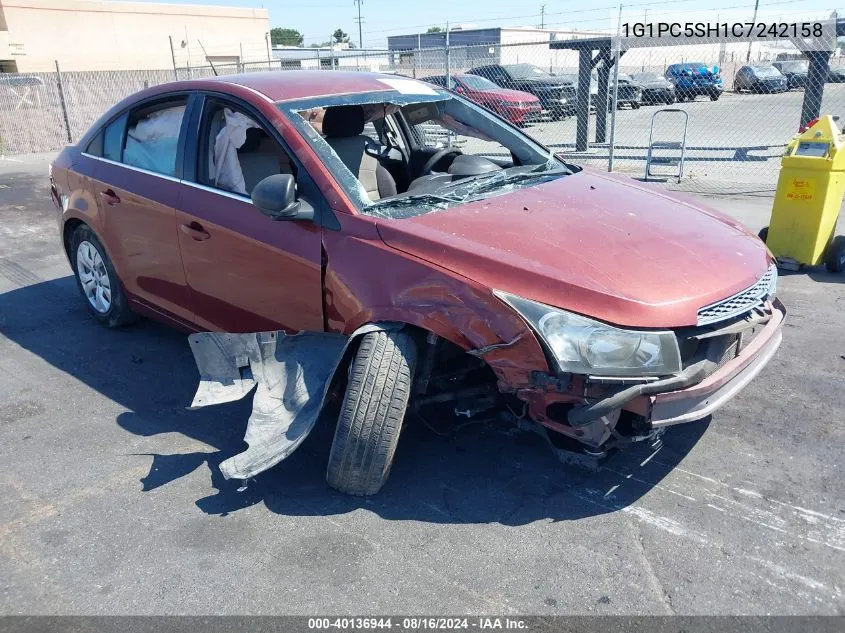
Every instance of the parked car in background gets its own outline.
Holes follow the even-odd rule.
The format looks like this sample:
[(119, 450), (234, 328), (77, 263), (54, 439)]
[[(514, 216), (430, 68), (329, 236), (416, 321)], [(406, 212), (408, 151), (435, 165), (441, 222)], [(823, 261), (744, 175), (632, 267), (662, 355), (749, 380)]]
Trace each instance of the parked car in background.
[(809, 65), (807, 61), (802, 61), (797, 60), (793, 61), (776, 61), (771, 64), (787, 79), (787, 89), (804, 88), (807, 82)]
[(723, 82), (717, 66), (708, 66), (700, 62), (673, 64), (667, 67), (665, 76), (674, 86), (676, 97), (679, 102), (693, 100), (698, 96), (708, 96), (712, 102), (718, 100), (723, 91)]
[(675, 90), (673, 83), (663, 76), (655, 72), (643, 72), (632, 75), (633, 81), (641, 88), (642, 94), (641, 100), (643, 104), (651, 105), (658, 104), (665, 104), (669, 105), (675, 103), (676, 99)]
[[(624, 74), (618, 74), (617, 102), (617, 107), (621, 108), (626, 105), (632, 109), (636, 109), (640, 108), (642, 100), (642, 88), (635, 82), (634, 82), (630, 75)], [(613, 77), (611, 75), (609, 84), (608, 105), (608, 109), (612, 108)]]
[(829, 68), (827, 82), (832, 83), (845, 83), (845, 66), (831, 66)]
[[(667, 426), (702, 420), (729, 401), (763, 369), (781, 344), (785, 309), (775, 297), (777, 268), (764, 243), (741, 224), (697, 202), (618, 175), (583, 169), (567, 162), (487, 110), (454, 93), (415, 80), (374, 73), (305, 71), (252, 73), (161, 84), (129, 96), (106, 112), (76, 143), (65, 147), (51, 164), (49, 178), (59, 240), (91, 317), (108, 327), (122, 326), (143, 314), (186, 330), (202, 378), (193, 406), (231, 402), (255, 391), (254, 412), (247, 424), (248, 449), (218, 465), (226, 479), (246, 480), (278, 463), (299, 447), (322, 413), (337, 420), (327, 467), (328, 484), (353, 495), (376, 494), (388, 478), (408, 405), (422, 418), (438, 403), (453, 403), (479, 413), (510, 408), (595, 457), (641, 442), (656, 442)], [(431, 147), (418, 127), (439, 127), (471, 140), (462, 147)], [(96, 349), (75, 362), (97, 362)]]
[(505, 65), (494, 64), (472, 68), (468, 73), (483, 77), (503, 88), (526, 92), (535, 95), (539, 100), (544, 111), (548, 112), (553, 119), (560, 119), (574, 112), (575, 91), (569, 83), (531, 64), (524, 63)]
[[(450, 82), (448, 89), (464, 96), (472, 101), (487, 108), (498, 115), (516, 125), (523, 125), (540, 114), (542, 110), (540, 100), (534, 95), (527, 92), (502, 88), (482, 76), (470, 74), (455, 74), (450, 76)], [(423, 80), (441, 87), (446, 87), (446, 75), (441, 75), (424, 77)]]
[(787, 78), (780, 73), (773, 65), (747, 65), (740, 68), (737, 72), (734, 81), (734, 91), (739, 92), (746, 91), (758, 93), (778, 93), (788, 90), (788, 85)]
[[(578, 81), (578, 75), (577, 70), (567, 69), (555, 74), (555, 77), (569, 87), (572, 93), (573, 113), (577, 110)], [(594, 113), (596, 106), (598, 91), (597, 75), (592, 73), (590, 83), (590, 111)]]

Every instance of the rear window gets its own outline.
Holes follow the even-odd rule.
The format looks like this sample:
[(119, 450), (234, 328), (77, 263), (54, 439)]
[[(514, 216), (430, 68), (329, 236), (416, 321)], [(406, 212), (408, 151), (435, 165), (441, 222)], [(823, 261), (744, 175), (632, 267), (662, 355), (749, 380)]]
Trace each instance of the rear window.
[(781, 76), (779, 72), (775, 67), (771, 66), (759, 66), (757, 67), (752, 67), (753, 72), (759, 77), (774, 77)]
[(125, 127), (128, 116), (124, 114), (107, 126), (104, 131), (103, 140), (103, 157), (115, 161), (120, 161)]

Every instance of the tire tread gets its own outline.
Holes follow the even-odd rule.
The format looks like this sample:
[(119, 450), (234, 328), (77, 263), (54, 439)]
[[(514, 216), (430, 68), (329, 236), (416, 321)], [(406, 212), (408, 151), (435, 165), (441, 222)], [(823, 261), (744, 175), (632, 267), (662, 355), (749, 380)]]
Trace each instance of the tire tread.
[(329, 485), (345, 493), (360, 496), (375, 494), (382, 488), (389, 474), (409, 398), (417, 348), (409, 332), (401, 331), (379, 331), (364, 335), (352, 364), (349, 381), (340, 414), (327, 470), (327, 481)]

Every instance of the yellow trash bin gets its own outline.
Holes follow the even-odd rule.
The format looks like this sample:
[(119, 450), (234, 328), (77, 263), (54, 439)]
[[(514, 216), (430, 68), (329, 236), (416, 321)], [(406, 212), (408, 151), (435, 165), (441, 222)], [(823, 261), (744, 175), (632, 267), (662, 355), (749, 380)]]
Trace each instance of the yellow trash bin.
[(760, 234), (782, 267), (797, 269), (800, 265), (817, 265), (823, 261), (831, 272), (841, 272), (845, 267), (845, 236), (833, 236), (845, 192), (845, 140), (831, 115), (825, 115), (804, 132), (799, 134), (790, 141), (783, 156), (769, 227)]

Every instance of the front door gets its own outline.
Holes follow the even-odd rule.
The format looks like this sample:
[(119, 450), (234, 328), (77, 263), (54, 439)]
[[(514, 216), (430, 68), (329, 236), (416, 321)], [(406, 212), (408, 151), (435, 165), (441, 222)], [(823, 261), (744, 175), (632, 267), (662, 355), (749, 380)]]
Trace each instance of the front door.
[(275, 221), (262, 214), (252, 203), (249, 195), (257, 182), (271, 174), (290, 173), (296, 177), (299, 195), (317, 190), (304, 184), (308, 174), (290, 156), (266, 124), (244, 106), (214, 97), (207, 97), (203, 106), (196, 143), (185, 151), (197, 152), (196, 174), (185, 174), (185, 187), (176, 223), (182, 259), (196, 322), (200, 326), (212, 331), (249, 332), (283, 329), (290, 332), (323, 330), (321, 258), (321, 228), (309, 221)]

